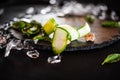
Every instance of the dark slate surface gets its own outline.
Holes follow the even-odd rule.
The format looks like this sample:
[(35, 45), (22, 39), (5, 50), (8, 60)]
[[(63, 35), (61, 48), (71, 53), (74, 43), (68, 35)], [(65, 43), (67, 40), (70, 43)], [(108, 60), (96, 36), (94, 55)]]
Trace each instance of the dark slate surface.
[[(49, 56), (53, 56), (52, 53), (52, 51), (42, 50), (38, 50), (40, 53), (40, 57), (37, 59), (31, 59), (25, 55), (26, 51), (24, 50), (20, 51), (12, 50), (10, 55), (8, 58), (4, 58), (3, 56), (4, 54), (4, 50), (1, 49), (0, 52), (0, 80), (119, 80), (120, 66), (120, 62), (115, 63), (111, 64), (107, 64), (103, 66), (101, 64), (102, 62), (108, 54), (115, 53), (120, 53), (120, 40), (118, 40), (118, 41), (106, 47), (96, 49), (88, 50), (69, 51), (63, 52), (62, 55), (62, 61), (61, 63), (52, 65), (47, 63), (47, 59)], [(13, 14), (11, 16), (7, 15), (4, 15), (0, 16), (0, 21), (1, 23), (6, 22), (14, 16), (16, 16), (17, 15)], [(5, 11), (8, 12), (10, 14), (9, 11), (10, 10)], [(14, 7), (13, 11), (16, 10)], [(111, 5), (113, 5), (112, 2)], [(19, 14), (19, 9), (18, 12)]]

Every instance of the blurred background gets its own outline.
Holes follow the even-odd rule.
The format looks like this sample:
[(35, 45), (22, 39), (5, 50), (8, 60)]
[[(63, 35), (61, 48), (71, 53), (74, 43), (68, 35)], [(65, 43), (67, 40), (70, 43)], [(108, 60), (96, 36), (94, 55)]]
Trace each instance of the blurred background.
[[(0, 7), (11, 5), (15, 5), (26, 4), (44, 4), (42, 3), (47, 4), (49, 3), (49, 0), (0, 0)], [(108, 5), (109, 6), (110, 6), (115, 9), (120, 9), (118, 8), (119, 6), (119, 0), (73, 0), (76, 1), (84, 3), (91, 3), (91, 2), (95, 4), (102, 3), (104, 3)], [(66, 1), (73, 1), (71, 0), (60, 0), (61, 2)]]
[[(0, 7), (3, 7), (16, 5), (20, 5), (33, 4), (39, 4), (37, 5), (42, 4), (49, 4), (49, 0), (0, 0)], [(58, 0), (62, 3), (61, 4), (65, 1), (77, 1), (83, 3), (87, 3), (100, 4), (102, 3), (103, 5), (103, 3), (107, 5), (108, 5), (109, 8), (113, 10), (118, 11), (120, 12), (119, 4), (119, 0)]]
[[(0, 14), (3, 12), (3, 8), (6, 8), (4, 7), (9, 8), (9, 6), (13, 6), (26, 5), (46, 5), (50, 4), (49, 1), (51, 0), (0, 0)], [(108, 15), (112, 9), (114, 11), (119, 14), (116, 15), (120, 16), (119, 12), (120, 14), (119, 1), (117, 0), (58, 0), (62, 6), (62, 3), (63, 5), (65, 1), (76, 1), (82, 3), (86, 3), (84, 4), (91, 3), (96, 5), (99, 4), (104, 4), (108, 6), (108, 10), (109, 11)], [(6, 14), (7, 13), (10, 11), (13, 11), (11, 10), (6, 10)], [(0, 21), (2, 24), (2, 21), (7, 20), (5, 19), (4, 19)], [(0, 18), (3, 17), (4, 18), (3, 14), (1, 17), (0, 15)], [(14, 8), (16, 9), (15, 6)], [(9, 15), (8, 17), (10, 17)], [(18, 11), (19, 13), (19, 10)]]

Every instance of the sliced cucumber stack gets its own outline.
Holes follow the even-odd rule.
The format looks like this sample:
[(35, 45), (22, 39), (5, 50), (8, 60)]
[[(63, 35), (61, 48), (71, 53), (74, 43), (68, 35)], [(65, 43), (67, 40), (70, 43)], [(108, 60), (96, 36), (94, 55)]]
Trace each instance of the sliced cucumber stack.
[(77, 29), (79, 30), (77, 30), (79, 34), (79, 37), (82, 37), (89, 33), (90, 33), (91, 30), (90, 27), (87, 22), (81, 27)]
[[(43, 27), (44, 32), (45, 32), (52, 41), (51, 40), (52, 45), (52, 49), (55, 54), (58, 55), (63, 52), (68, 44), (72, 42), (71, 41), (77, 40), (78, 38), (83, 37), (89, 33), (91, 32), (89, 31), (91, 31), (89, 26), (87, 22), (81, 27), (77, 29), (69, 25), (64, 24), (66, 25), (58, 25), (54, 19), (55, 18), (50, 18), (45, 24)], [(40, 38), (41, 40), (41, 37)]]
[(73, 27), (69, 25), (61, 25), (57, 26), (67, 31), (68, 32), (70, 41), (71, 41), (75, 40), (79, 38), (79, 34), (77, 30)]
[(67, 45), (68, 37), (68, 33), (64, 30), (61, 28), (56, 28), (53, 38), (52, 45), (53, 52), (58, 55), (64, 51)]

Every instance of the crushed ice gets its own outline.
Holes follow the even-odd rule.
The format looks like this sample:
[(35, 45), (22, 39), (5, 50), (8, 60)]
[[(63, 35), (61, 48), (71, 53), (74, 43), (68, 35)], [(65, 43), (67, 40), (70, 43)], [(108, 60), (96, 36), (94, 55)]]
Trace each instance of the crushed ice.
[(26, 53), (28, 57), (33, 58), (38, 58), (39, 56), (39, 52), (36, 50), (29, 50), (31, 51), (27, 51), (27, 53)]
[(11, 49), (15, 48), (21, 41), (20, 40), (16, 40), (14, 39), (12, 40), (8, 43), (6, 48), (4, 57), (8, 57), (10, 53)]
[(96, 5), (96, 6), (92, 4), (85, 5), (77, 2), (75, 1), (70, 1), (72, 2), (68, 2), (64, 4), (61, 10), (61, 12), (63, 12), (65, 14), (78, 15), (84, 15), (89, 13), (94, 15), (98, 15), (101, 11), (107, 11), (108, 7), (105, 5)]
[(47, 62), (51, 64), (54, 64), (62, 62), (61, 61), (61, 56), (59, 55), (55, 55), (57, 56), (49, 57), (48, 58)]

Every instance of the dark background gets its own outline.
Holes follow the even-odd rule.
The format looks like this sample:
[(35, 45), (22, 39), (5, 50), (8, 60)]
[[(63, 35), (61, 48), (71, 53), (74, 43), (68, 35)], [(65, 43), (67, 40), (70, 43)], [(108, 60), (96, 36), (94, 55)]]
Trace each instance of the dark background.
[[(13, 5), (11, 6), (15, 5), (19, 5), (23, 4), (21, 5), (32, 4), (49, 4), (49, 0), (0, 0), (0, 7), (9, 6)], [(73, 1), (77, 1), (83, 3), (88, 3), (101, 4), (103, 3), (107, 5), (109, 8), (118, 12), (120, 12), (119, 6), (120, 7), (119, 5), (120, 1), (118, 0), (74, 0)], [(72, 0), (60, 0), (61, 4), (65, 1), (72, 1)]]
[[(109, 46), (98, 49), (90, 50), (82, 50), (70, 52), (63, 52), (62, 55), (62, 61), (61, 63), (52, 65), (47, 63), (47, 61), (46, 61), (49, 56), (53, 56), (52, 53), (52, 51), (49, 51), (39, 50), (40, 54), (40, 58), (36, 59), (31, 59), (28, 57), (26, 55), (24, 50), (20, 51), (13, 50), (8, 58), (5, 58), (3, 57), (4, 53), (4, 49), (2, 50), (0, 50), (0, 80), (120, 80), (119, 74), (120, 72), (120, 62), (115, 63), (111, 64), (107, 64), (102, 66), (101, 64), (107, 55), (113, 53), (120, 53), (120, 40), (116, 42)], [(0, 0), (0, 7), (2, 8), (12, 6), (19, 5), (38, 4), (36, 5), (44, 4), (48, 4), (48, 0)], [(79, 0), (80, 2), (87, 3), (95, 3), (93, 4), (103, 3), (107, 4), (111, 9), (116, 10), (119, 14), (120, 9), (119, 8), (119, 1), (115, 0)], [(12, 12), (16, 10), (18, 9), (14, 8), (15, 10), (8, 10), (6, 13), (10, 14), (11, 12), (14, 13)], [(3, 15), (0, 20), (0, 21), (4, 20), (4, 15)], [(10, 15), (5, 15), (8, 16)], [(18, 11), (19, 13), (19, 10)]]
[[(49, 2), (49, 0), (0, 0), (0, 7), (8, 6), (13, 5), (20, 5), (23, 4), (21, 5), (30, 4), (48, 4)], [(83, 3), (92, 3), (96, 4), (103, 3), (107, 5), (108, 5), (109, 8), (114, 10), (119, 11), (120, 10), (119, 7), (119, 3), (120, 1), (116, 0), (73, 0), (76, 1)], [(71, 0), (60, 0), (61, 4), (63, 1), (73, 1)]]
[[(33, 3), (38, 4), (42, 4), (40, 3), (44, 4), (42, 3), (46, 4), (44, 3), (48, 4), (49, 2), (49, 0), (0, 0), (0, 6), (11, 5), (25, 4), (35, 4)], [(73, 0), (73, 1), (76, 1), (84, 3), (91, 3), (91, 2), (96, 4), (100, 3), (104, 3), (110, 6), (112, 7), (110, 8), (113, 8), (117, 10), (118, 8), (119, 10), (119, 1), (117, 0)], [(72, 0), (59, 0), (62, 2), (65, 1), (72, 1)]]

